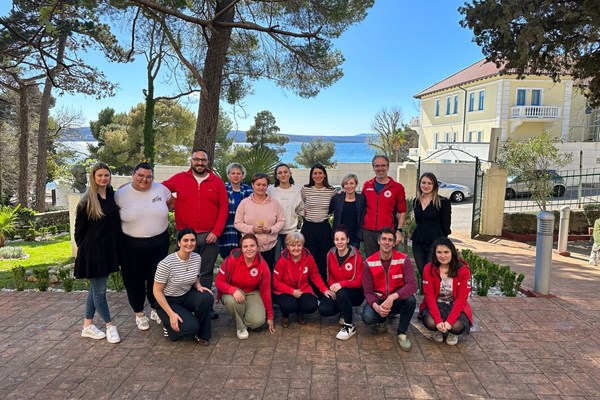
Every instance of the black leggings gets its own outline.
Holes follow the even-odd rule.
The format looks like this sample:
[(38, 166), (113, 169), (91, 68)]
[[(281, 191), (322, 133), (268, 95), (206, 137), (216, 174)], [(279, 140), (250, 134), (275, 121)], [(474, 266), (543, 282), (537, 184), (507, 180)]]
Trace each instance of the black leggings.
[(314, 223), (309, 221), (305, 221), (302, 226), (301, 232), (305, 238), (305, 242), (304, 247), (308, 249), (312, 255), (318, 268), (320, 274), (324, 282), (327, 282), (327, 267), (326, 260), (328, 251), (332, 248), (332, 231), (329, 223), (327, 220), (319, 223)]
[(360, 306), (364, 300), (363, 289), (358, 289), (342, 288), (336, 292), (336, 299), (331, 299), (324, 296), (321, 298), (321, 302), (318, 309), (321, 316), (328, 317), (341, 313), (346, 324), (353, 324), (353, 307)]
[(288, 294), (273, 295), (274, 301), (280, 306), (281, 312), (284, 317), (288, 317), (289, 315), (294, 313), (307, 314), (312, 314), (318, 309), (318, 300), (316, 296), (310, 293), (304, 293), (298, 298)]

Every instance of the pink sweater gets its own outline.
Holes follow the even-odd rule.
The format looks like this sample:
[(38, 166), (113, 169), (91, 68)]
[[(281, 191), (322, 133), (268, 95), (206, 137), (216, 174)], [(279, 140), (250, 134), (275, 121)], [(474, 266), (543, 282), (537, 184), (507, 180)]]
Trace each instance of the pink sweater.
[(254, 198), (254, 193), (250, 196), (242, 200), (236, 211), (234, 225), (237, 230), (243, 234), (253, 233), (253, 226), (262, 225), (271, 229), (271, 234), (256, 234), (259, 246), (259, 251), (266, 251), (271, 249), (276, 245), (277, 235), (284, 225), (283, 211), (279, 203), (268, 195), (265, 203), (257, 203)]

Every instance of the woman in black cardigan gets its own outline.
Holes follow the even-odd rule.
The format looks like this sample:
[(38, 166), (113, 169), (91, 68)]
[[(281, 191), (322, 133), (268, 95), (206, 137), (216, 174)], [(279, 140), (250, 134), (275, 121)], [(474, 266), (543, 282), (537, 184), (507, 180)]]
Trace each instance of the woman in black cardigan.
[(332, 229), (334, 231), (342, 224), (348, 233), (350, 241), (350, 245), (359, 249), (362, 238), (362, 228), (366, 207), (366, 200), (363, 194), (356, 193), (356, 189), (358, 185), (358, 179), (356, 175), (352, 174), (347, 174), (342, 181), (342, 185), (343, 192), (336, 194), (332, 199), (330, 205), (330, 213), (332, 212), (334, 217)]
[(414, 213), (416, 224), (416, 228), (411, 238), (414, 259), (420, 276), (422, 279), (424, 266), (432, 260), (433, 251), (431, 246), (434, 241), (441, 237), (447, 237), (451, 232), (451, 208), (450, 201), (444, 197), (438, 195), (439, 182), (433, 173), (426, 172), (420, 176), (417, 192), (417, 197), (414, 203)]

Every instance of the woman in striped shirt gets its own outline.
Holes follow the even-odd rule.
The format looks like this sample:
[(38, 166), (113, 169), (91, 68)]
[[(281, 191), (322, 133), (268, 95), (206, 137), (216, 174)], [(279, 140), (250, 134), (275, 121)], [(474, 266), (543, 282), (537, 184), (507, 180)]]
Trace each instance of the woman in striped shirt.
[(325, 167), (321, 164), (317, 163), (310, 169), (309, 183), (301, 188), (301, 196), (304, 203), (304, 222), (302, 226), (301, 231), (305, 239), (305, 243), (304, 247), (308, 249), (313, 256), (317, 265), (320, 274), (323, 280), (327, 281), (327, 270), (326, 261), (327, 253), (332, 246), (332, 235), (331, 226), (329, 223), (329, 208), (332, 197), (336, 194), (335, 189), (329, 184)]
[(196, 233), (190, 228), (186, 228), (178, 232), (177, 243), (179, 250), (171, 254), (158, 263), (154, 281), (153, 293), (159, 306), (157, 312), (164, 325), (165, 336), (172, 341), (180, 340), (186, 337), (193, 337), (201, 346), (208, 346), (211, 338), (211, 309), (214, 300), (210, 289), (202, 286), (199, 279), (201, 260), (200, 255), (194, 252), (196, 245)]

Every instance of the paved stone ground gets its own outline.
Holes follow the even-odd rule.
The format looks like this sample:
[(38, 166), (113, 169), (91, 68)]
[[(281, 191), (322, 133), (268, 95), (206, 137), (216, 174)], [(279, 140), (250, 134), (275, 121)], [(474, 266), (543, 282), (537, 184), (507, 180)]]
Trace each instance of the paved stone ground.
[[(198, 399), (403, 399), (451, 399), (474, 398), (515, 399), (600, 399), (600, 268), (587, 266), (580, 259), (555, 256), (551, 289), (557, 298), (472, 298), (476, 324), (472, 332), (454, 347), (433, 342), (415, 317), (409, 333), (414, 349), (409, 353), (402, 352), (396, 343), (393, 324), (387, 334), (379, 335), (359, 322), (357, 335), (345, 342), (334, 339), (339, 328), (336, 318), (307, 317), (308, 325), (294, 323), (286, 330), (278, 326), (276, 334), (250, 332), (249, 340), (241, 341), (236, 338), (233, 322), (221, 306), (215, 306), (221, 317), (213, 324), (213, 339), (209, 347), (202, 347), (191, 341), (172, 343), (162, 338), (162, 331), (154, 322), (146, 333), (137, 330), (124, 293), (109, 293), (110, 307), (122, 338), (121, 344), (112, 345), (103, 340), (84, 339), (79, 336), (85, 293), (0, 292), (0, 399)], [(527, 273), (526, 284), (532, 284), (535, 250), (526, 245), (495, 239), (474, 242), (465, 235), (453, 235), (459, 246), (476, 248), (478, 252)]]

